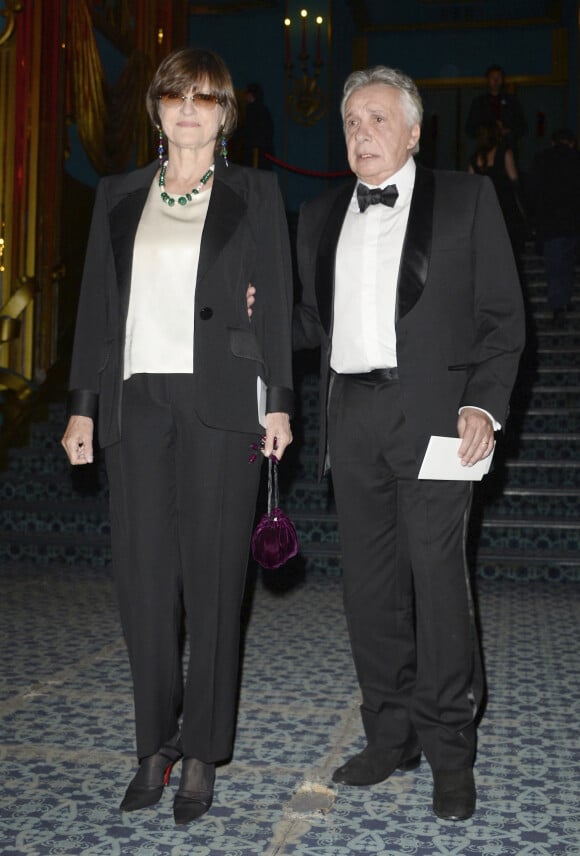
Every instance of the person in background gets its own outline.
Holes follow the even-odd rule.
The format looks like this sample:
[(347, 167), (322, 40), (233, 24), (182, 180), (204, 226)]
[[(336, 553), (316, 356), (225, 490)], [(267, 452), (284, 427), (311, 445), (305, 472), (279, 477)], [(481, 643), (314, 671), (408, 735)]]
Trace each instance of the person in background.
[(571, 301), (575, 278), (575, 266), (578, 254), (580, 231), (580, 157), (575, 136), (569, 128), (563, 128), (554, 132), (551, 146), (534, 157), (531, 173), (531, 184), (537, 241), (543, 253), (546, 271), (548, 302), (555, 326), (565, 326), (566, 314), (572, 307)]
[[(513, 253), (493, 187), (488, 178), (457, 172), (435, 172), (415, 164), (423, 109), (417, 87), (407, 75), (381, 65), (351, 74), (345, 83), (341, 108), (348, 158), (354, 179), (303, 205), (298, 221), (297, 256), (303, 296), (294, 313), (294, 348), (321, 347), (319, 473), (330, 467), (338, 513), (346, 617), (361, 693), (366, 747), (334, 771), (333, 781), (348, 786), (369, 786), (417, 766), (424, 752), (433, 773), (433, 810), (440, 819), (459, 821), (471, 817), (477, 803), (473, 768), (484, 683), (465, 548), (472, 493), (471, 481), (449, 475), (448, 481), (417, 478), (431, 435), (456, 438), (457, 469), (464, 475), (494, 450), (494, 432), (506, 424), (510, 396), (524, 342), (523, 302)], [(259, 307), (260, 287), (252, 296)]]
[(239, 140), (241, 147), (241, 162), (246, 165), (268, 170), (272, 170), (272, 163), (266, 158), (264, 154), (273, 154), (274, 148), (273, 140), (274, 134), (273, 122), (270, 111), (264, 102), (264, 95), (262, 87), (259, 83), (249, 83), (246, 88), (246, 102), (245, 121), (239, 132)]
[[(212, 804), (216, 763), (231, 756), (235, 722), (241, 606), (259, 479), (259, 467), (248, 463), (251, 447), (263, 441), (263, 455), (281, 458), (292, 437), (289, 420), (292, 409), (291, 324), (292, 296), (291, 261), (285, 214), (275, 175), (227, 163), (227, 139), (235, 127), (237, 108), (231, 77), (222, 59), (211, 51), (186, 48), (172, 53), (161, 62), (147, 92), (147, 108), (167, 158), (125, 175), (104, 178), (98, 186), (83, 276), (70, 375), (69, 419), (62, 443), (74, 466), (93, 462), (95, 433), (104, 452), (109, 484), (114, 579), (133, 679), (138, 767), (120, 806), (123, 811), (141, 810), (159, 801), (173, 765), (182, 758), (180, 783), (174, 799), (174, 819), (180, 825), (205, 814)], [(244, 294), (251, 281), (263, 297), (249, 321)], [(257, 401), (259, 377), (267, 384), (265, 428), (259, 422)], [(190, 639), (187, 673), (182, 668), (182, 626)]]
[(516, 259), (520, 260), (524, 245), (527, 229), (523, 206), (519, 196), (519, 177), (513, 150), (505, 141), (496, 123), (491, 122), (481, 126), (478, 137), (478, 146), (470, 161), (468, 169), (470, 173), (487, 176), (492, 180), (506, 224)]
[(476, 96), (471, 103), (466, 124), (466, 134), (472, 138), (477, 138), (481, 127), (493, 122), (497, 127), (505, 143), (515, 148), (517, 143), (526, 132), (527, 126), (522, 108), (516, 95), (506, 92), (506, 79), (504, 69), (498, 65), (491, 65), (486, 71), (485, 76), (487, 88), (486, 93)]

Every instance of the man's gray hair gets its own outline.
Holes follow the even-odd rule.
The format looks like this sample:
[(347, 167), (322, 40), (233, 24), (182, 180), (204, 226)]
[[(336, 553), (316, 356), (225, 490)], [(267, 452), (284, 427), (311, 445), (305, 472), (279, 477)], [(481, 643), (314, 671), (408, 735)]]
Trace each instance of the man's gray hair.
[[(351, 73), (344, 84), (343, 95), (340, 107), (341, 115), (344, 123), (346, 103), (351, 95), (356, 91), (372, 84), (382, 84), (390, 86), (398, 90), (400, 94), (401, 101), (408, 125), (410, 130), (415, 124), (421, 125), (423, 114), (423, 104), (416, 84), (409, 76), (398, 70), (380, 65)], [(411, 154), (415, 154), (420, 150), (418, 142)]]

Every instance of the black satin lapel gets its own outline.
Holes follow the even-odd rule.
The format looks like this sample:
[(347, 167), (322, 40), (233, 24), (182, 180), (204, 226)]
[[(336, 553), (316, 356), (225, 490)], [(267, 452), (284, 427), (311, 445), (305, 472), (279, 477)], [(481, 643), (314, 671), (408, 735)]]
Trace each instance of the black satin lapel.
[(433, 224), (433, 213), (435, 184), (433, 172), (417, 165), (415, 182), (406, 234), (403, 249), (398, 279), (397, 294), (396, 319), (401, 319), (411, 310), (421, 296), (427, 277), (431, 251)]
[(325, 331), (329, 335), (331, 331), (333, 306), (335, 264), (337, 245), (347, 209), (353, 193), (353, 184), (348, 184), (341, 191), (337, 197), (330, 212), (320, 238), (316, 263), (316, 291), (319, 317)]
[(132, 269), (132, 263), (136, 232), (149, 191), (149, 185), (138, 189), (124, 197), (111, 211), (109, 216), (111, 235), (111, 240), (115, 262), (118, 286), (122, 311), (122, 317), (125, 317), (128, 306)]
[(224, 182), (215, 180), (212, 190), (206, 218), (202, 235), (200, 255), (198, 266), (198, 282), (206, 274), (238, 227), (247, 210), (247, 203)]

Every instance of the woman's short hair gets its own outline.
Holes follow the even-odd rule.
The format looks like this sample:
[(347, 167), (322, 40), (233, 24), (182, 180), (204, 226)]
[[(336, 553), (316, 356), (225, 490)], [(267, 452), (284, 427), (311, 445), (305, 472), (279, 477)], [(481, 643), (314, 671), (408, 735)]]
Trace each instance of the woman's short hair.
[(236, 126), (238, 111), (236, 98), (231, 76), (223, 59), (212, 51), (190, 47), (172, 51), (160, 64), (147, 91), (146, 100), (147, 111), (155, 126), (159, 126), (158, 98), (163, 94), (169, 92), (185, 93), (192, 87), (207, 86), (212, 94), (216, 95), (224, 110), (223, 134), (227, 137), (231, 135)]
[[(416, 124), (420, 126), (423, 118), (423, 104), (416, 84), (409, 76), (398, 70), (380, 65), (351, 73), (344, 84), (343, 93), (340, 109), (342, 118), (344, 123), (346, 103), (351, 95), (356, 91), (370, 85), (379, 83), (393, 87), (399, 91), (404, 112), (410, 129)], [(419, 143), (417, 143), (411, 154), (416, 154), (419, 150)]]

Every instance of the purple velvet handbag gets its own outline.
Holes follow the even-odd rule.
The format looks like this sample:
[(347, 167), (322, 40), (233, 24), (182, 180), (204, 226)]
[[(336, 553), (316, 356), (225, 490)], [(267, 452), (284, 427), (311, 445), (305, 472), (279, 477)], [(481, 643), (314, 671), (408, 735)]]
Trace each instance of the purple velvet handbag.
[(279, 568), (298, 553), (298, 540), (294, 524), (288, 516), (279, 508), (278, 485), (278, 462), (274, 455), (268, 459), (268, 511), (261, 519), (253, 532), (251, 544), (252, 554), (257, 563), (266, 570)]

